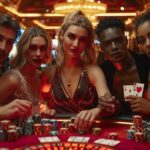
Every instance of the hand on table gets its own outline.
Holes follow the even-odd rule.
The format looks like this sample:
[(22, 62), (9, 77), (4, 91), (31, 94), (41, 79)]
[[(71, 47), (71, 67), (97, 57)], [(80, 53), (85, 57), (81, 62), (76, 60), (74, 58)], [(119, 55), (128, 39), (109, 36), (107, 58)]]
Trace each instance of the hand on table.
[(32, 107), (32, 103), (27, 100), (16, 99), (6, 105), (2, 106), (0, 106), (0, 119), (11, 119), (17, 117), (26, 117), (30, 115), (31, 113)]
[(102, 110), (102, 111), (110, 113), (115, 113), (116, 111), (117, 100), (116, 100), (115, 96), (110, 95), (112, 94), (106, 93), (105, 95), (100, 97), (99, 102), (99, 106)]
[(150, 115), (150, 101), (144, 98), (136, 96), (128, 96), (124, 98), (129, 101), (130, 105), (131, 108), (133, 112), (139, 113), (147, 115)]
[(98, 108), (94, 108), (89, 110), (84, 110), (77, 114), (76, 118), (75, 119), (75, 124), (77, 128), (77, 129), (82, 130), (88, 130), (91, 126), (96, 118), (99, 114), (101, 110), (101, 109), (97, 107)]
[(47, 105), (43, 103), (43, 104), (40, 105), (40, 113), (45, 116), (54, 116), (56, 114), (56, 110), (54, 109), (50, 109)]

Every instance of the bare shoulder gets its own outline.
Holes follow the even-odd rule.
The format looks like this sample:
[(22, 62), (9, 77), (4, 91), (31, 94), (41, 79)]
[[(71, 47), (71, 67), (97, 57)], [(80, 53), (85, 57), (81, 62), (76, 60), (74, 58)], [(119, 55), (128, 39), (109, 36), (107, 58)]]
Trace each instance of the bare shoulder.
[(88, 75), (89, 79), (93, 82), (97, 82), (97, 81), (102, 79), (103, 81), (104, 75), (102, 70), (99, 66), (93, 65), (87, 65), (86, 68)]
[(91, 74), (95, 75), (96, 74), (100, 74), (104, 72), (102, 70), (99, 66), (95, 65), (88, 65), (86, 66), (85, 66), (89, 75)]
[(14, 73), (8, 71), (7, 73), (3, 75), (0, 79), (1, 86), (10, 88), (15, 89), (18, 87), (19, 81), (19, 77)]
[(50, 81), (51, 82), (52, 81), (56, 71), (57, 66), (55, 65), (53, 65), (49, 67), (43, 72), (43, 75), (42, 73), (43, 78), (47, 78), (49, 82)]

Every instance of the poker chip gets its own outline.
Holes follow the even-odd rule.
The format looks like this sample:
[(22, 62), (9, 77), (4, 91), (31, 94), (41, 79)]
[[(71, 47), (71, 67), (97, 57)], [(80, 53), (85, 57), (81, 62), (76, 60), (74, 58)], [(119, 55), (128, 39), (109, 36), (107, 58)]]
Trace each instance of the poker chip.
[(114, 140), (118, 138), (118, 133), (114, 132), (110, 132), (112, 133), (109, 133), (108, 137), (109, 139), (113, 139)]
[(42, 127), (43, 131), (44, 136), (45, 135), (49, 135), (50, 134), (52, 129), (52, 125), (49, 123), (44, 123)]
[(37, 123), (33, 125), (34, 134), (37, 135), (42, 135), (42, 124), (38, 123)]
[(52, 130), (55, 131), (57, 130), (58, 125), (58, 121), (55, 119), (50, 119), (50, 122), (52, 126)]
[(74, 124), (75, 118), (76, 117), (71, 117), (70, 119), (70, 123), (73, 124)]
[(35, 123), (41, 123), (41, 117), (39, 113), (37, 113), (33, 115), (32, 119), (34, 122)]
[(70, 132), (70, 133), (75, 132), (76, 132), (76, 128), (75, 124), (70, 123), (68, 126), (68, 128)]
[(62, 127), (63, 127), (67, 128), (70, 122), (71, 121), (63, 121), (62, 123)]
[(97, 127), (95, 127), (92, 129), (92, 133), (95, 135), (101, 134), (100, 133), (102, 129)]
[(144, 140), (144, 136), (143, 132), (135, 132), (134, 137), (135, 135), (135, 141), (138, 142), (143, 142)]
[(52, 131), (50, 132), (52, 136), (53, 134), (54, 136), (59, 134), (58, 131)]
[(42, 124), (49, 124), (50, 123), (50, 119), (44, 118), (42, 118), (41, 121)]
[(4, 141), (5, 138), (3, 130), (0, 130), (0, 141)]
[(15, 125), (10, 125), (9, 124), (8, 129), (12, 129), (16, 130), (17, 126)]
[(141, 121), (143, 121), (141, 116), (139, 115), (134, 115), (133, 118), (133, 124), (135, 128), (136, 131), (139, 132), (143, 132), (143, 122)]
[(128, 130), (127, 131), (127, 137), (130, 141), (131, 140), (135, 139), (134, 135), (136, 131), (131, 129), (130, 129)]
[(60, 128), (60, 133), (62, 134), (66, 134), (70, 133), (69, 129), (64, 127), (62, 128)]
[(1, 126), (4, 131), (8, 130), (8, 126), (10, 125), (10, 120), (4, 120), (0, 121)]
[(30, 118), (31, 119), (26, 119), (28, 120), (24, 123), (23, 128), (23, 134), (26, 135), (32, 135), (33, 133), (33, 127), (34, 121)]
[(16, 141), (17, 139), (17, 131), (14, 129), (11, 129), (7, 130), (7, 140), (10, 141)]

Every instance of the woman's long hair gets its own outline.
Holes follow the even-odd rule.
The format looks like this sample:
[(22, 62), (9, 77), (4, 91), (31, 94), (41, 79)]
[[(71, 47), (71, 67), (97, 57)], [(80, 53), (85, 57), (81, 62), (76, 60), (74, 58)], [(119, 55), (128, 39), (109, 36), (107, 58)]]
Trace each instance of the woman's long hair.
[(66, 17), (60, 29), (60, 31), (58, 35), (58, 46), (56, 50), (56, 62), (59, 66), (60, 65), (63, 63), (64, 58), (64, 54), (63, 50), (62, 41), (61, 37), (71, 25), (75, 25), (81, 27), (82, 27), (87, 30), (89, 38), (86, 49), (84, 51), (81, 55), (81, 60), (85, 63), (94, 63), (95, 59), (94, 41), (94, 31), (92, 25), (90, 21), (87, 17), (82, 11), (78, 10), (77, 10), (67, 16)]
[(37, 27), (31, 27), (25, 30), (25, 31), (21, 37), (21, 38), (18, 43), (17, 46), (17, 54), (14, 59), (13, 59), (11, 64), (12, 66), (12, 68), (20, 67), (24, 65), (26, 62), (26, 53), (29, 49), (31, 42), (32, 38), (38, 36), (40, 36), (44, 38), (46, 42), (47, 50), (47, 57), (49, 57), (51, 53), (50, 54), (51, 50), (51, 47), (50, 38), (48, 34), (45, 30), (41, 28), (36, 26)]

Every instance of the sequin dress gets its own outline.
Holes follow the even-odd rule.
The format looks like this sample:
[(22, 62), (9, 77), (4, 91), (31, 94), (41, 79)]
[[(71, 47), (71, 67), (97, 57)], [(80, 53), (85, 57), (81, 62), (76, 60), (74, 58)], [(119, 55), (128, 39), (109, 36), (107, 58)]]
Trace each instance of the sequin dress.
[(66, 90), (61, 77), (60, 69), (58, 68), (57, 68), (55, 73), (54, 78), (50, 86), (51, 87), (49, 92), (45, 94), (44, 98), (47, 100), (49, 107), (52, 108), (56, 109), (56, 112), (61, 113), (77, 113), (82, 110), (86, 110), (94, 108), (98, 105), (98, 97), (95, 86), (91, 83), (88, 77), (87, 70), (85, 69), (81, 72), (79, 81), (77, 87), (73, 96), (73, 98), (70, 97), (68, 93), (67, 95), (67, 90)]

